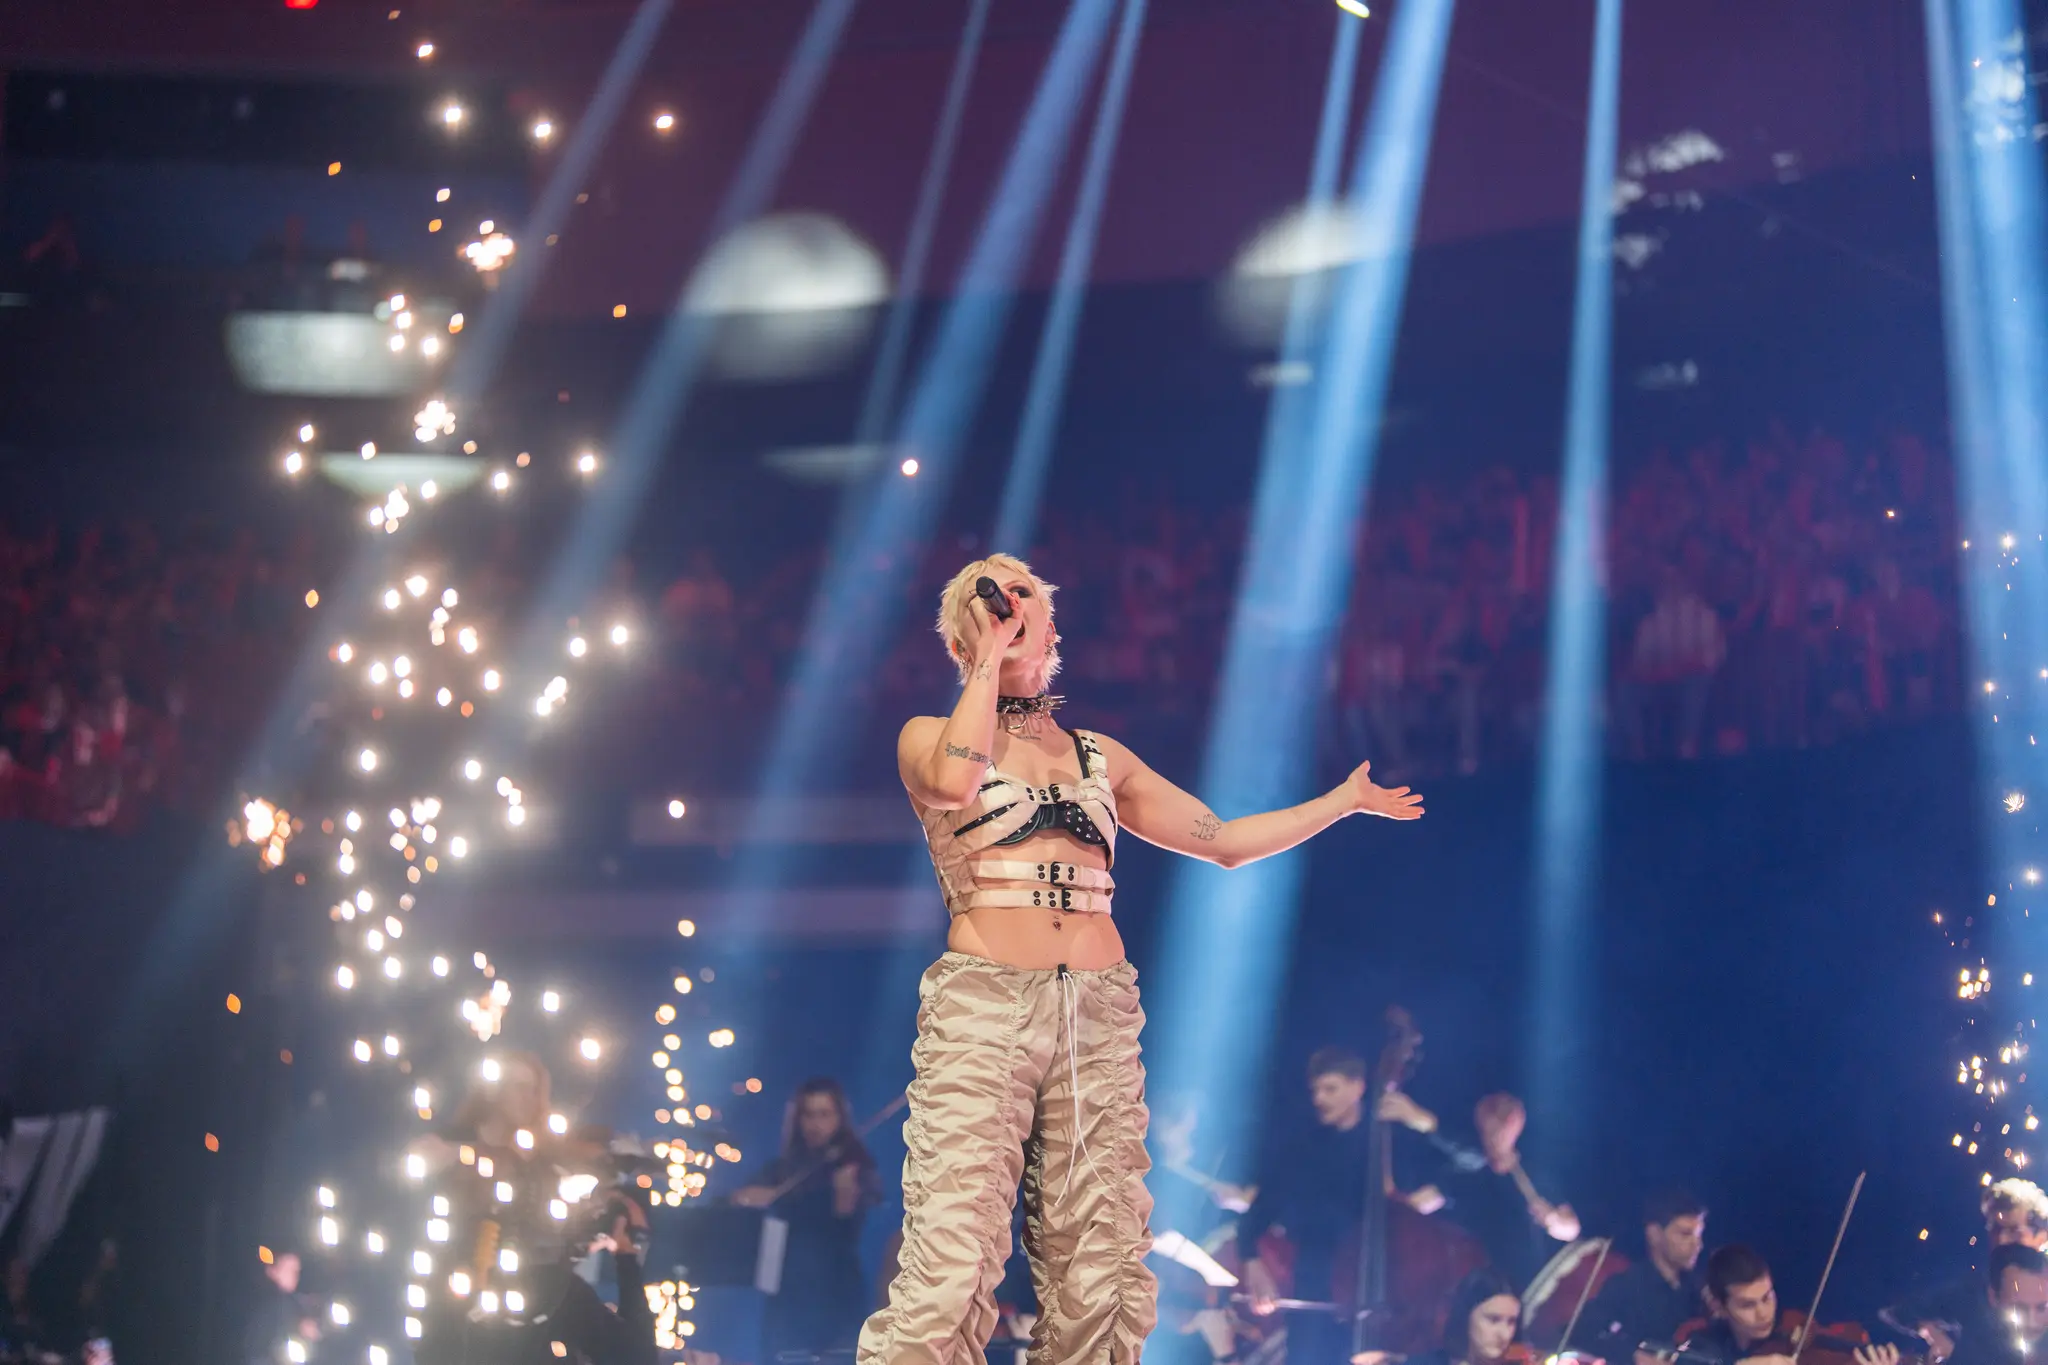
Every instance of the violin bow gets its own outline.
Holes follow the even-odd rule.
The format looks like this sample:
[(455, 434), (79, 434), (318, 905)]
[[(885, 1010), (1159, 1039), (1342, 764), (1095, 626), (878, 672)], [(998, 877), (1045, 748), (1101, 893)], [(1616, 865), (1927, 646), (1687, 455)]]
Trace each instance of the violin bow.
[(1810, 1306), (1805, 1327), (1801, 1332), (1792, 1355), (1793, 1365), (1797, 1365), (1807, 1340), (1813, 1334), (1818, 1309), (1867, 1175), (1866, 1171), (1858, 1173), (1844, 1208), (1832, 1246)]
[[(882, 1109), (851, 1130), (856, 1138), (863, 1138), (876, 1127), (909, 1104), (907, 1090), (900, 1094)], [(826, 1166), (834, 1164), (828, 1160), (814, 1160), (796, 1174), (773, 1188), (771, 1203), (782, 1198)]]
[(1552, 1355), (1553, 1360), (1563, 1355), (1599, 1279), (1600, 1272), (1612, 1248), (1612, 1238), (1602, 1238), (1599, 1252), (1591, 1273), (1580, 1291), (1576, 1304), (1556, 1348)]

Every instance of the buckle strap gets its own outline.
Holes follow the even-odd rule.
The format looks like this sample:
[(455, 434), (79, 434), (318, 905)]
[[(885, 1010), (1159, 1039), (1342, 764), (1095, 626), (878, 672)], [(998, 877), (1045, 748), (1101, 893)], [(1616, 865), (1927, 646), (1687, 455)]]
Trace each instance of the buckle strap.
[(955, 914), (983, 908), (1033, 908), (1056, 909), (1073, 913), (1108, 914), (1111, 909), (1111, 896), (1099, 892), (1073, 887), (1060, 886), (1037, 889), (1025, 888), (1002, 888), (977, 890), (960, 899), (952, 908)]
[(1051, 885), (1072, 886), (1107, 893), (1114, 890), (1114, 883), (1109, 873), (1103, 870), (1067, 862), (1029, 862), (995, 859), (981, 859), (973, 862), (973, 871), (980, 881), (1038, 882)]

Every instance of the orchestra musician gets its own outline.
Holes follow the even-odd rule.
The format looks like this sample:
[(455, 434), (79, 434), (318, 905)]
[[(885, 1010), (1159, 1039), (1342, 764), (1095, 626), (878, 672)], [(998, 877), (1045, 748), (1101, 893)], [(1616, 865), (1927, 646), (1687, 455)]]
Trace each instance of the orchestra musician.
[(1112, 916), (1112, 862), (1120, 828), (1178, 854), (1230, 869), (1288, 850), (1352, 814), (1418, 819), (1421, 797), (1375, 785), (1363, 764), (1331, 791), (1292, 807), (1224, 820), (1108, 735), (1060, 727), (1048, 685), (1060, 666), (1051, 587), (1011, 555), (970, 562), (942, 590), (937, 628), (962, 684), (950, 715), (912, 717), (898, 734), (898, 772), (922, 826), (950, 920), (947, 951), (922, 978), (903, 1177), (905, 1218), (899, 1268), (885, 1305), (862, 1329), (858, 1358), (865, 1365), (928, 1365), (979, 1358), (998, 1321), (992, 1290), (1010, 1240), (1009, 1212), (1022, 1182), (1029, 1250), (1041, 1305), (1032, 1343), (1042, 1362), (1137, 1360), (1156, 1320), (1156, 1281), (1143, 1262), (1151, 1243), (1140, 993)]
[(1408, 1357), (1408, 1365), (1511, 1365), (1526, 1365), (1534, 1358), (1526, 1347), (1518, 1346), (1522, 1301), (1514, 1285), (1494, 1271), (1483, 1269), (1469, 1274), (1458, 1286), (1451, 1299), (1442, 1349)]
[[(445, 1132), (418, 1140), (409, 1149), (430, 1176), (444, 1177), (458, 1231), (440, 1293), (423, 1314), (423, 1335), (414, 1356), (420, 1365), (458, 1365), (483, 1359), (510, 1365), (577, 1365), (653, 1365), (658, 1356), (639, 1251), (647, 1232), (646, 1212), (637, 1199), (599, 1186), (598, 1221), (588, 1232), (574, 1231), (547, 1210), (564, 1177), (602, 1168), (608, 1156), (605, 1144), (585, 1135), (560, 1135), (551, 1130), (551, 1077), (545, 1064), (534, 1053), (513, 1052), (499, 1057), (494, 1078), (476, 1082)], [(612, 1250), (618, 1289), (616, 1311), (573, 1271), (571, 1262), (590, 1250)], [(497, 1250), (516, 1246), (516, 1270), (508, 1270)], [(526, 1311), (511, 1308), (514, 1285)], [(486, 1308), (486, 1284), (500, 1309)]]
[(247, 1365), (285, 1365), (288, 1340), (296, 1339), (303, 1345), (319, 1342), (322, 1332), (318, 1306), (310, 1297), (301, 1295), (302, 1259), (298, 1251), (284, 1244), (274, 1248), (268, 1261), (263, 1264), (257, 1302), (251, 1305), (246, 1324), (244, 1359)]
[(1617, 1365), (1635, 1355), (1637, 1365), (1653, 1365), (1654, 1357), (1638, 1350), (1642, 1341), (1672, 1341), (1681, 1325), (1698, 1317), (1705, 1308), (1699, 1267), (1707, 1216), (1705, 1204), (1684, 1190), (1670, 1189), (1651, 1194), (1643, 1205), (1643, 1233), (1647, 1256), (1605, 1282), (1583, 1313), (1572, 1344)]
[[(1367, 1065), (1356, 1052), (1327, 1046), (1311, 1055), (1308, 1065), (1309, 1091), (1318, 1126), (1271, 1163), (1248, 1210), (1237, 1226), (1241, 1281), (1254, 1315), (1272, 1315), (1281, 1296), (1275, 1270), (1262, 1258), (1260, 1241), (1270, 1232), (1283, 1231), (1294, 1251), (1292, 1298), (1328, 1302), (1341, 1296), (1337, 1278), (1339, 1253), (1357, 1233), (1370, 1161), (1371, 1125), (1366, 1122)], [(1350, 1357), (1350, 1324), (1326, 1311), (1291, 1312), (1288, 1321), (1289, 1358), (1293, 1365), (1329, 1365)], [(1418, 1106), (1397, 1090), (1382, 1097), (1381, 1116), (1393, 1122), (1417, 1121)], [(1421, 1213), (1433, 1213), (1443, 1206), (1442, 1192), (1429, 1186), (1401, 1197)]]
[(1969, 1281), (1974, 1291), (1944, 1310), (1954, 1315), (1935, 1329), (1921, 1333), (1929, 1342), (1929, 1360), (1954, 1365), (2021, 1365), (2031, 1360), (2048, 1328), (2048, 1255), (2017, 1240), (1992, 1247), (1986, 1276)]
[[(1956, 1352), (1959, 1334), (1969, 1325), (1980, 1320), (1985, 1291), (1982, 1276), (1971, 1274), (1952, 1279), (1883, 1310), (1880, 1316), (1888, 1325), (1926, 1340), (1932, 1360), (1946, 1360)], [(1987, 1243), (1993, 1248), (2014, 1245), (2040, 1250), (2048, 1247), (2048, 1194), (2033, 1182), (2010, 1177), (1986, 1188), (1980, 1201)]]
[[(1805, 1317), (1796, 1311), (1781, 1309), (1770, 1267), (1754, 1250), (1740, 1244), (1721, 1247), (1709, 1257), (1705, 1274), (1706, 1295), (1712, 1320), (1683, 1331), (1682, 1358), (1707, 1365), (1793, 1365)], [(1855, 1365), (1900, 1365), (1900, 1350), (1892, 1344), (1857, 1345), (1849, 1354)]]
[(870, 1303), (859, 1260), (859, 1239), (866, 1212), (881, 1199), (877, 1166), (857, 1133), (848, 1097), (837, 1081), (819, 1076), (801, 1084), (786, 1109), (781, 1153), (754, 1181), (731, 1196), (735, 1204), (767, 1210), (788, 1224), (780, 1291), (768, 1300), (763, 1316), (763, 1360), (773, 1362), (785, 1352), (819, 1353), (853, 1346)]

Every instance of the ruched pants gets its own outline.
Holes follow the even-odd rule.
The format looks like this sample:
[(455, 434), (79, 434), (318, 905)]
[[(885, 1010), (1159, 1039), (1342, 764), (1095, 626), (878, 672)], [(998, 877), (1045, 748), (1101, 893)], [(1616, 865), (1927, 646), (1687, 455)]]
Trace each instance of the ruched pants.
[(1134, 969), (1126, 962), (1100, 971), (1024, 970), (948, 951), (922, 978), (903, 1177), (905, 1220), (898, 1270), (884, 1307), (868, 1320), (859, 1339), (858, 1365), (985, 1365), (985, 1348), (998, 1322), (994, 1294), (1009, 1254), (1012, 1213), (1020, 1183), (1025, 1203), (1025, 1244), (1040, 1305), (1030, 1347), (1031, 1365), (1132, 1365), (1156, 1319), (1156, 1281), (1143, 1262), (1151, 1244), (1144, 1080), (1138, 1041), (1143, 1022)]

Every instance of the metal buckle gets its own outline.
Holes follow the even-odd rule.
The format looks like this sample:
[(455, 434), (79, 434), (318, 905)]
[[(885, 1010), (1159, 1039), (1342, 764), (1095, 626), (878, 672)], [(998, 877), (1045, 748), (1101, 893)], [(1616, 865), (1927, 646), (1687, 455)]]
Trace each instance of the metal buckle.
[(1060, 909), (1071, 909), (1071, 889), (1063, 886), (1057, 889), (1058, 903)]

